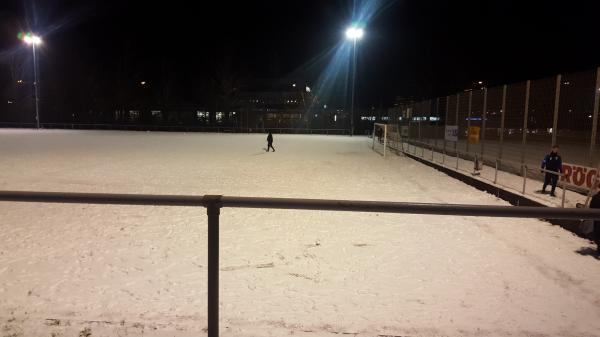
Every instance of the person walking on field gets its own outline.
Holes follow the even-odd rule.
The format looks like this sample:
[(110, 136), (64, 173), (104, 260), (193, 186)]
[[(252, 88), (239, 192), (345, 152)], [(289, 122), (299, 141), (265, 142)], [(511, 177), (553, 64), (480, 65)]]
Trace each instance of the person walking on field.
[[(563, 173), (562, 160), (558, 153), (559, 149), (559, 145), (552, 145), (551, 153), (547, 154), (542, 162), (541, 168), (546, 170), (559, 173)], [(551, 183), (551, 188), (550, 195), (555, 198), (555, 191), (558, 179), (558, 174), (554, 174), (550, 172), (541, 171), (545, 173), (545, 177), (543, 186), (542, 193), (546, 193), (546, 187)]]
[(275, 150), (272, 144), (273, 144), (273, 136), (271, 132), (269, 131), (267, 138), (267, 140), (268, 146), (266, 150), (268, 153), (270, 148), (271, 149), (275, 152)]

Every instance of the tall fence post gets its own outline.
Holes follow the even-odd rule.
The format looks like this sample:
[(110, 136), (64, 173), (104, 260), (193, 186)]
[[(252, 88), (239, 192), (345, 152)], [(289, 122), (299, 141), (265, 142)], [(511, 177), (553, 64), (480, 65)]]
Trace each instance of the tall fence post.
[[(446, 102), (445, 117), (444, 122), (445, 128), (448, 124), (448, 120), (449, 102), (450, 96), (446, 96)], [(446, 151), (447, 144), (446, 137), (445, 138), (446, 134), (445, 129), (443, 134), (444, 136), (443, 147), (444, 145), (443, 151), (442, 164), (444, 164)]]
[(485, 136), (486, 130), (487, 108), (487, 93), (488, 91), (487, 86), (484, 90), (483, 104), (482, 113), (482, 125), (480, 145), (480, 156), (482, 161), (482, 165), (484, 162), (484, 158)]
[(473, 92), (471, 89), (469, 92), (468, 107), (467, 126), (467, 132), (466, 151), (468, 155), (469, 153), (469, 136), (471, 121), (472, 100), (472, 96)]
[(590, 148), (589, 159), (590, 167), (595, 167), (594, 158), (594, 153), (597, 140), (596, 141), (597, 133), (598, 112), (600, 103), (600, 66), (596, 70), (596, 82), (594, 94), (594, 101), (593, 112), (592, 127), (590, 144)]
[[(436, 122), (437, 129), (439, 129), (439, 97), (437, 97), (436, 100), (436, 117), (438, 117), (438, 120)], [(438, 148), (438, 140), (436, 136), (435, 141), (435, 148)]]
[(556, 144), (557, 140), (559, 107), (562, 76), (560, 73), (556, 78), (555, 94), (554, 109), (553, 116), (552, 139), (552, 145)]
[(501, 116), (500, 133), (500, 137), (498, 155), (498, 157), (501, 161), (503, 154), (503, 146), (504, 130), (505, 122), (506, 108), (506, 104), (507, 84), (503, 85), (502, 100)]
[(208, 222), (208, 300), (207, 304), (208, 330), (208, 337), (218, 337), (219, 333), (219, 222), (220, 210), (222, 206), (221, 199), (222, 195), (204, 195), (203, 200), (204, 206), (207, 208)]
[(524, 113), (523, 124), (522, 135), (521, 158), (521, 163), (523, 166), (525, 159), (525, 150), (527, 142), (528, 122), (529, 99), (530, 97), (530, 80), (527, 80), (526, 84), (525, 101)]
[(457, 93), (456, 96), (456, 109), (455, 114), (455, 125), (457, 129), (457, 141), (454, 142), (454, 148), (457, 155), (458, 157), (458, 139), (459, 131), (458, 133), (459, 117), (458, 118), (459, 111), (460, 93)]

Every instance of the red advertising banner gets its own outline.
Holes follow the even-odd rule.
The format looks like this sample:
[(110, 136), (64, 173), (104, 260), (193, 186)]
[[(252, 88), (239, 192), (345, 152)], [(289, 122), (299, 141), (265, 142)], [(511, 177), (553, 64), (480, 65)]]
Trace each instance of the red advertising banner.
[(595, 182), (596, 184), (596, 189), (598, 186), (598, 181), (595, 180), (600, 178), (598, 175), (598, 169), (572, 164), (564, 163), (563, 166), (564, 176), (561, 178), (566, 182), (578, 186), (585, 188), (592, 188)]

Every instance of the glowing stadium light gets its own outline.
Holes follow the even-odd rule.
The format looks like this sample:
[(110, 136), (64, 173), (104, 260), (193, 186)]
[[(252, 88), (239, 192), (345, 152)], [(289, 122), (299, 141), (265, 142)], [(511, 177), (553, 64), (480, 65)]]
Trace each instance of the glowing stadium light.
[(351, 40), (357, 40), (362, 38), (364, 34), (364, 30), (362, 28), (352, 27), (351, 27), (346, 30), (346, 37)]
[(30, 44), (38, 45), (36, 44), (41, 44), (42, 42), (41, 38), (38, 36), (30, 33), (25, 35), (24, 34), (23, 41), (26, 43), (32, 45)]

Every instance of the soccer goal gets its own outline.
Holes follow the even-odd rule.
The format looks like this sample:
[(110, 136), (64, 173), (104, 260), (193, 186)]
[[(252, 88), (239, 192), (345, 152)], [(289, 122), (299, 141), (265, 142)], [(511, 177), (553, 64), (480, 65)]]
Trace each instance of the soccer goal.
[(373, 129), (373, 135), (372, 133), (373, 142), (372, 149), (376, 152), (381, 154), (385, 157), (391, 150), (398, 153), (401, 142), (398, 126), (393, 124), (387, 124), (375, 123)]

